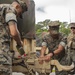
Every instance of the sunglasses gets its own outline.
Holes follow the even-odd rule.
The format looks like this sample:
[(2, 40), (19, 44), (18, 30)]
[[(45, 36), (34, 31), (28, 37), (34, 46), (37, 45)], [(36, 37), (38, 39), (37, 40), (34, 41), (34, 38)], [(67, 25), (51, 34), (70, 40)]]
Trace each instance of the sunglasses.
[(75, 29), (75, 27), (71, 27), (70, 29)]

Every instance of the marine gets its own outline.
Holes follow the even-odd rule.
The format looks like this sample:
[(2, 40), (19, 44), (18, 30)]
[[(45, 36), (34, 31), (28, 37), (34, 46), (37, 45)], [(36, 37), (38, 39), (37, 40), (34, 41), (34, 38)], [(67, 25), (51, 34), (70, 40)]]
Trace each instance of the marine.
[[(45, 35), (42, 40), (42, 44), (41, 53), (39, 59), (41, 59), (43, 60), (40, 60), (40, 64), (44, 63), (43, 62), (43, 61), (47, 61), (47, 62), (51, 60), (52, 59), (56, 59), (63, 65), (65, 65), (64, 60), (65, 60), (64, 55), (65, 57), (65, 46), (64, 39), (66, 39), (66, 37), (61, 33), (59, 31), (60, 22), (58, 21), (51, 21), (49, 25), (49, 34)], [(58, 72), (56, 68), (56, 75), (67, 75), (67, 72), (61, 71), (63, 72)], [(48, 51), (49, 50), (47, 55), (45, 55), (45, 52), (48, 47)], [(42, 59), (42, 58), (43, 58), (44, 59)], [(41, 74), (40, 73), (40, 75), (41, 75)], [(49, 75), (49, 74), (48, 73), (48, 75)]]
[[(75, 22), (73, 22), (69, 24), (70, 29), (70, 33), (67, 38), (67, 52), (68, 58), (68, 62), (71, 63), (73, 62), (75, 66)], [(75, 68), (69, 72), (70, 74), (68, 75), (75, 75)]]
[(27, 7), (26, 1), (25, 3), (24, 0), (16, 0), (11, 3), (13, 4), (0, 4), (0, 75), (12, 75), (12, 53), (10, 51), (10, 42), (12, 37), (16, 42), (17, 46), (15, 46), (19, 48), (19, 52), (21, 55), (23, 57), (25, 53), (23, 49), (23, 45), (19, 31), (17, 27), (17, 17), (18, 17), (22, 18), (22, 14), (26, 11), (27, 11), (28, 8)]

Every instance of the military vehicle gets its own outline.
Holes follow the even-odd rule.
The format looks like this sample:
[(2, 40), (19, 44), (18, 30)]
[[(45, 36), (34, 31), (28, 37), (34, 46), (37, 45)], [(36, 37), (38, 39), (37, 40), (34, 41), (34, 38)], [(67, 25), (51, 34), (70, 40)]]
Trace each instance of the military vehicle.
[[(34, 73), (38, 72), (39, 74), (40, 75), (49, 75), (50, 72), (51, 74), (51, 65), (55, 65), (58, 69), (59, 71), (66, 70), (64, 71), (68, 71), (72, 69), (73, 69), (74, 65), (73, 67), (73, 64), (69, 66), (63, 66), (56, 60), (52, 60), (49, 62), (45, 62), (45, 60), (43, 64), (39, 64), (38, 57), (36, 54), (36, 50), (40, 50), (40, 47), (36, 47), (35, 31), (35, 4), (33, 0), (29, 0), (30, 2), (28, 3), (30, 3), (28, 7), (28, 11), (23, 14), (23, 19), (18, 18), (18, 28), (20, 32), (22, 40), (23, 40), (23, 47), (25, 51), (26, 55), (27, 54), (25, 58), (18, 58), (19, 54), (20, 55), (17, 50), (16, 47), (16, 43), (12, 38), (10, 49), (13, 53), (13, 56), (12, 61), (13, 59), (12, 68), (13, 72), (21, 72), (26, 75), (37, 75)], [(3, 3), (10, 3), (14, 0), (0, 0), (0, 4)]]

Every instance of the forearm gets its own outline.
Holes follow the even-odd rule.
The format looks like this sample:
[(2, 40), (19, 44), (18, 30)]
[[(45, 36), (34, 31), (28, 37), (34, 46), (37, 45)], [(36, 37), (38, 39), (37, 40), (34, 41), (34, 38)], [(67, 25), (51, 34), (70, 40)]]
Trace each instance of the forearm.
[(41, 55), (39, 56), (44, 56), (44, 55), (46, 51), (46, 47), (44, 45), (41, 49)]
[(63, 51), (64, 49), (64, 47), (60, 45), (59, 45), (57, 49), (54, 51), (53, 50), (54, 54), (55, 55), (56, 55)]
[(12, 37), (16, 42), (18, 45), (21, 45), (21, 39), (20, 34), (18, 30), (16, 22), (12, 21), (11, 21), (7, 24), (9, 24), (9, 27), (10, 33)]
[(21, 40), (20, 34), (18, 33), (17, 32), (15, 36), (12, 36), (15, 41), (16, 41), (17, 45), (21, 45), (20, 46), (22, 45)]

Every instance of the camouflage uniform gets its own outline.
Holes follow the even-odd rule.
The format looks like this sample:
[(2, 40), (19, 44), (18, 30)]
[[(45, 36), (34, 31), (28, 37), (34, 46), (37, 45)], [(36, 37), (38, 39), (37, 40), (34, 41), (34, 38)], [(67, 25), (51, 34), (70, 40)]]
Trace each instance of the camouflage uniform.
[[(11, 21), (17, 22), (16, 13), (15, 9), (9, 4), (0, 4), (0, 75), (12, 75), (12, 53), (10, 51), (10, 42), (11, 38), (10, 40), (10, 34), (8, 26), (8, 22)], [(16, 0), (19, 1), (21, 0)], [(23, 6), (23, 8), (24, 8), (24, 7)]]
[[(64, 48), (65, 46), (64, 40), (65, 42), (64, 38), (65, 40), (65, 38), (63, 34), (59, 33), (59, 38), (57, 39), (53, 39), (51, 35), (52, 34), (49, 34), (45, 35), (43, 39), (42, 46), (44, 46), (48, 47), (49, 51), (49, 53), (52, 52), (57, 49), (59, 44), (63, 46)], [(63, 58), (65, 55), (65, 50), (63, 50), (60, 54), (56, 55), (53, 56), (52, 59), (57, 59), (62, 65), (66, 64), (64, 63), (65, 59)], [(56, 70), (56, 75), (67, 75), (67, 72), (57, 72)], [(53, 25), (58, 26), (59, 25), (58, 22), (54, 21), (55, 22), (51, 22), (50, 25), (51, 26), (55, 26)], [(55, 31), (54, 33), (56, 33)]]
[[(67, 40), (67, 48), (68, 52), (67, 53), (69, 54), (66, 54), (70, 57), (68, 59), (69, 63), (72, 62), (74, 62), (74, 66), (75, 64), (75, 34), (73, 34), (72, 32), (68, 35)], [(75, 23), (71, 23), (70, 26), (70, 28), (73, 27), (75, 28)], [(75, 75), (75, 67), (72, 73), (72, 71), (70, 72), (71, 74), (69, 75)], [(75, 32), (75, 29), (74, 30)]]

